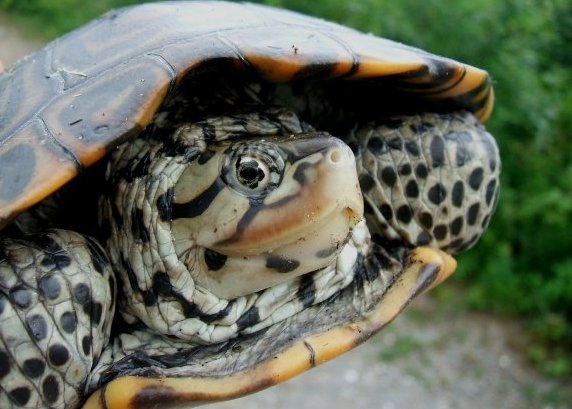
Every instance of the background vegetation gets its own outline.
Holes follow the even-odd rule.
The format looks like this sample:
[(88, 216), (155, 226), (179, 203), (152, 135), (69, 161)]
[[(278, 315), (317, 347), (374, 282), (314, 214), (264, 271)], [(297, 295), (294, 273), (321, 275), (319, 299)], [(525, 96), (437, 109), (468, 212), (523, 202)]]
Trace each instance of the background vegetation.
[[(329, 0), (265, 0), (260, 2), (302, 11), (413, 45), (487, 69), (493, 75), (498, 104), (488, 128), (499, 140), (503, 162), (501, 201), (490, 230), (479, 245), (462, 257), (457, 277), (470, 306), (500, 314), (518, 314), (523, 317), (534, 339), (526, 351), (544, 372), (557, 376), (566, 376), (572, 373), (571, 347), (572, 343), (572, 213), (572, 54), (572, 2), (568, 0), (426, 0), (422, 2), (415, 0), (361, 0), (357, 1)], [(114, 7), (136, 3), (136, 0), (109, 0), (94, 2), (79, 0), (0, 0), (0, 8), (45, 37), (53, 38)]]

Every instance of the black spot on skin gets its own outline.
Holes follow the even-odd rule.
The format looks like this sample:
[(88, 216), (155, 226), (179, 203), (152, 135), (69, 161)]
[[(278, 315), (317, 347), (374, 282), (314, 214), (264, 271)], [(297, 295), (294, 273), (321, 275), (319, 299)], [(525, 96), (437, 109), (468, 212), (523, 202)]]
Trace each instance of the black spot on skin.
[(431, 230), (433, 226), (433, 215), (427, 212), (422, 212), (419, 217), (420, 224), (427, 230)]
[(10, 398), (19, 405), (23, 406), (26, 405), (29, 400), (31, 395), (31, 390), (27, 387), (17, 387), (17, 388), (11, 390), (9, 393)]
[(52, 274), (48, 274), (40, 278), (38, 285), (38, 287), (42, 296), (48, 299), (54, 300), (58, 298), (61, 292), (61, 287), (58, 278)]
[(447, 226), (443, 224), (441, 224), (434, 227), (433, 232), (434, 237), (438, 240), (442, 240), (446, 238), (448, 230)]
[(83, 337), (81, 342), (82, 344), (82, 349), (85, 356), (89, 356), (89, 355), (91, 351), (91, 345), (92, 339), (91, 341), (91, 336), (87, 335)]
[(31, 290), (27, 288), (22, 285), (18, 285), (10, 290), (9, 296), (13, 304), (22, 309), (26, 309), (32, 304), (33, 294)]
[(407, 176), (411, 174), (412, 173), (412, 169), (410, 164), (405, 164), (400, 167), (399, 172), (400, 175)]
[(76, 330), (77, 324), (77, 318), (75, 312), (71, 311), (66, 311), (61, 315), (60, 320), (60, 324), (63, 330), (67, 333), (72, 333)]
[(260, 317), (258, 309), (256, 306), (253, 306), (242, 315), (236, 322), (238, 329), (238, 331), (242, 331), (244, 329), (256, 324), (260, 321)]
[(36, 341), (40, 341), (46, 338), (48, 329), (46, 321), (41, 315), (36, 314), (26, 317), (26, 323), (27, 329), (29, 333)]
[(115, 201), (116, 200), (109, 200), (109, 204), (111, 211), (113, 220), (115, 223), (118, 229), (121, 229), (123, 225), (123, 217)]
[(406, 205), (403, 205), (398, 208), (396, 213), (397, 219), (401, 222), (405, 224), (407, 224), (411, 221), (412, 217), (412, 212), (410, 206)]
[(10, 355), (5, 351), (4, 350), (0, 350), (0, 379), (1, 379), (7, 375), (10, 371)]
[(389, 148), (384, 140), (380, 138), (376, 137), (373, 137), (368, 140), (367, 146), (368, 150), (369, 150), (376, 155), (381, 155), (388, 152)]
[(478, 203), (474, 203), (474, 204), (470, 206), (467, 212), (467, 223), (472, 226), (476, 223), (480, 208), (480, 204)]
[[(20, 143), (10, 149), (0, 156), (0, 174), (3, 178), (3, 183), (0, 183), (0, 199), (6, 201), (13, 199), (19, 195), (28, 185), (34, 174), (36, 166), (36, 156), (35, 151), (31, 144)], [(17, 168), (14, 164), (18, 164)]]
[(368, 215), (372, 215), (373, 213), (373, 209), (371, 205), (368, 201), (364, 201), (364, 214)]
[(90, 256), (91, 261), (95, 269), (98, 273), (103, 274), (105, 268), (109, 263), (109, 262), (106, 256), (102, 251), (100, 246), (93, 239), (89, 237), (84, 237)]
[(293, 174), (292, 178), (302, 186), (306, 184), (307, 183), (306, 178), (306, 170), (309, 168), (313, 167), (313, 165), (307, 162), (302, 162), (296, 169)]
[(143, 294), (143, 299), (145, 306), (150, 307), (148, 306), (153, 306), (157, 304), (157, 299), (153, 291), (145, 291), (141, 294)]
[(58, 253), (64, 250), (59, 245), (49, 234), (43, 233), (35, 234), (27, 236), (28, 240), (34, 245), (34, 247), (46, 253)]
[(165, 272), (156, 272), (153, 278), (153, 289), (156, 294), (163, 296), (171, 296), (173, 293), (173, 289), (168, 276)]
[(418, 235), (417, 240), (417, 245), (427, 245), (431, 243), (431, 235), (425, 231), (423, 231)]
[(78, 283), (74, 288), (73, 293), (74, 291), (74, 296), (77, 302), (84, 306), (90, 303), (91, 301), (91, 292), (89, 287), (84, 283)]
[(164, 272), (156, 272), (153, 277), (152, 290), (156, 296), (174, 298), (179, 303), (186, 318), (197, 318), (206, 323), (213, 322), (222, 319), (227, 316), (232, 306), (229, 302), (225, 308), (216, 313), (210, 314), (202, 312), (199, 307), (185, 298), (174, 289), (169, 279), (168, 275)]
[(391, 167), (388, 166), (383, 169), (381, 173), (381, 178), (384, 183), (389, 187), (393, 187), (397, 179), (397, 176), (395, 170)]
[(304, 307), (307, 308), (313, 305), (315, 301), (315, 293), (316, 289), (313, 278), (308, 274), (300, 277), (300, 284), (297, 291), (296, 295), (297, 299), (301, 302)]
[(159, 196), (156, 203), (160, 218), (163, 221), (172, 221), (172, 203), (174, 195), (173, 188), (170, 188), (163, 194)]
[(51, 364), (56, 366), (60, 366), (66, 364), (70, 358), (70, 355), (66, 347), (60, 344), (53, 344), (48, 349), (48, 359)]
[(216, 138), (216, 130), (214, 126), (210, 124), (206, 123), (204, 123), (202, 127), (203, 132), (203, 136), (207, 142), (211, 142), (215, 140)]
[(375, 182), (373, 178), (368, 173), (364, 173), (359, 176), (359, 181), (360, 187), (363, 193), (367, 193), (368, 192), (372, 189), (375, 184)]
[[(201, 215), (209, 208), (216, 197), (225, 187), (226, 185), (221, 178), (217, 178), (210, 186), (197, 196), (188, 202), (184, 203), (176, 203), (172, 202), (172, 196), (171, 199), (171, 213), (172, 219), (185, 218), (193, 218)], [(161, 210), (159, 214), (162, 214)], [(164, 221), (164, 220), (162, 215), (161, 217)]]
[(67, 267), (71, 264), (71, 259), (63, 249), (58, 253), (46, 253), (42, 261), (42, 265), (46, 267), (54, 267), (61, 270)]
[(450, 225), (450, 231), (452, 235), (458, 235), (461, 231), (463, 227), (464, 222), (462, 216), (459, 216), (452, 221)]
[(417, 165), (415, 169), (415, 173), (418, 178), (424, 179), (427, 177), (428, 173), (428, 171), (426, 165), (422, 163), (421, 163)]
[(43, 380), (41, 390), (42, 388), (42, 394), (47, 403), (53, 403), (57, 400), (59, 395), (60, 389), (59, 383), (54, 375), (49, 375)]
[(47, 234), (36, 234), (38, 235), (29, 236), (31, 240), (44, 254), (41, 264), (45, 267), (61, 269), (68, 267), (71, 263), (71, 259), (66, 251)]
[(227, 256), (210, 249), (205, 249), (204, 256), (205, 262), (210, 271), (216, 271), (220, 269), (225, 265), (227, 260)]
[(445, 164), (445, 147), (443, 139), (439, 136), (435, 136), (431, 141), (430, 146), (430, 152), (432, 160), (432, 164), (434, 168), (440, 167)]
[(428, 194), (428, 198), (430, 202), (437, 205), (441, 203), (445, 200), (446, 196), (446, 191), (445, 187), (441, 184), (437, 183), (429, 189)]
[(416, 157), (420, 155), (420, 150), (418, 144), (414, 141), (408, 141), (405, 143), (405, 147), (408, 153), (411, 155)]
[(290, 259), (283, 258), (278, 256), (269, 256), (266, 261), (266, 267), (275, 270), (280, 273), (287, 273), (292, 271), (299, 267), (300, 263), (298, 260)]
[(134, 208), (131, 215), (131, 231), (134, 237), (140, 239), (144, 243), (149, 242), (150, 235), (144, 221), (144, 217), (142, 209)]
[(401, 138), (393, 138), (387, 141), (387, 143), (388, 147), (393, 150), (402, 150), (403, 148), (403, 142)]
[(222, 319), (226, 317), (230, 311), (233, 303), (228, 303), (225, 308), (216, 313), (211, 314), (202, 312), (200, 308), (196, 304), (191, 302), (186, 299), (181, 295), (174, 291), (174, 296), (176, 300), (180, 303), (183, 310), (183, 313), (186, 318), (198, 318), (203, 322), (208, 324)]
[(338, 246), (333, 246), (328, 248), (317, 251), (315, 254), (316, 257), (319, 258), (323, 259), (328, 258), (334, 254), (338, 249)]
[(484, 171), (483, 168), (479, 167), (472, 171), (469, 177), (469, 184), (471, 188), (475, 191), (479, 189), (482, 183), (484, 175)]
[(453, 186), (451, 194), (452, 196), (452, 204), (456, 207), (461, 207), (463, 203), (464, 199), (464, 183), (461, 181), (457, 181)]
[(31, 378), (37, 378), (43, 375), (46, 365), (44, 360), (33, 358), (25, 360), (22, 369), (24, 374)]
[(91, 321), (92, 326), (95, 327), (100, 324), (102, 316), (103, 311), (103, 307), (101, 303), (97, 302), (92, 302), (90, 311)]
[(130, 181), (136, 178), (139, 178), (145, 176), (149, 173), (149, 169), (151, 164), (151, 161), (149, 153), (147, 153), (140, 158), (132, 168), (130, 174)]
[(452, 249), (459, 250), (460, 247), (463, 246), (464, 242), (464, 240), (460, 238), (453, 241), (449, 244), (449, 247)]
[(141, 291), (138, 281), (137, 277), (130, 264), (123, 258), (120, 259), (120, 260), (123, 270), (127, 276), (129, 283), (130, 287), (135, 291), (137, 290)]
[(215, 155), (216, 151), (208, 149), (201, 153), (201, 154), (198, 159), (198, 164), (202, 165), (206, 163)]
[(487, 206), (490, 206), (496, 189), (496, 180), (492, 179), (487, 185), (486, 189), (485, 198)]
[(406, 195), (411, 198), (415, 198), (419, 196), (419, 191), (418, 186), (416, 180), (410, 180), (407, 184), (405, 190)]
[(391, 249), (402, 248), (403, 246), (403, 241), (400, 239), (393, 239), (386, 237), (380, 235), (376, 233), (375, 232), (372, 236), (372, 241), (383, 248), (387, 249)]
[(385, 219), (386, 220), (388, 221), (392, 219), (393, 217), (393, 211), (391, 205), (384, 203), (379, 208), (380, 212)]

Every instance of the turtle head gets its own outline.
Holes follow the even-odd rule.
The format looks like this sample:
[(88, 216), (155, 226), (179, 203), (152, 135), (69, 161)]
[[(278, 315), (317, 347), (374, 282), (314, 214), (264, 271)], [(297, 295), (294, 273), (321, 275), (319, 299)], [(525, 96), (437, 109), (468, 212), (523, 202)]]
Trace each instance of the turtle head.
[(305, 132), (297, 135), (224, 141), (209, 147), (209, 153), (190, 163), (179, 179), (174, 190), (172, 230), (179, 258), (188, 262), (202, 264), (193, 278), (195, 282), (219, 297), (230, 299), (270, 287), (300, 275), (320, 269), (332, 263), (341, 251), (353, 227), (363, 218), (363, 201), (357, 175), (354, 154), (342, 141), (322, 132)]

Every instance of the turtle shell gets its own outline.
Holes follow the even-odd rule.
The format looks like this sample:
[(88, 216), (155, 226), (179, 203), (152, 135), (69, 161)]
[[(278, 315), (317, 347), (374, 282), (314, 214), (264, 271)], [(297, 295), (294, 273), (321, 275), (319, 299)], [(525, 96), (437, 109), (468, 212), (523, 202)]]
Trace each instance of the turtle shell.
[(51, 43), (41, 50), (20, 61), (0, 77), (0, 226), (4, 225), (16, 215), (46, 197), (122, 142), (134, 137), (149, 124), (164, 99), (189, 74), (222, 61), (239, 71), (245, 71), (269, 82), (286, 82), (303, 80), (355, 80), (380, 81), (415, 98), (428, 101), (432, 106), (470, 110), (483, 122), (489, 117), (493, 103), (493, 94), (488, 74), (482, 70), (391, 41), (368, 35), (325, 21), (263, 6), (222, 2), (174, 2), (142, 5), (110, 12), (99, 19)]

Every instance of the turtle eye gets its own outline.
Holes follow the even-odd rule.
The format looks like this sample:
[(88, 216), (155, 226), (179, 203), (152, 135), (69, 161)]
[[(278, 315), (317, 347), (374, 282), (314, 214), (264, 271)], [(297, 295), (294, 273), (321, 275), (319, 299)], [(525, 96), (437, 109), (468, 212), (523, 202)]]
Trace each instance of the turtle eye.
[(246, 187), (252, 189), (265, 188), (269, 181), (269, 175), (270, 171), (267, 165), (262, 161), (256, 158), (245, 156), (237, 159), (235, 167), (236, 169), (236, 177), (237, 181)]
[(276, 147), (270, 143), (262, 141), (256, 144), (248, 143), (236, 144), (227, 150), (223, 165), (222, 174), (223, 178), (228, 185), (239, 192), (246, 195), (257, 194), (266, 194), (278, 186), (282, 177), (284, 166), (284, 162)]

